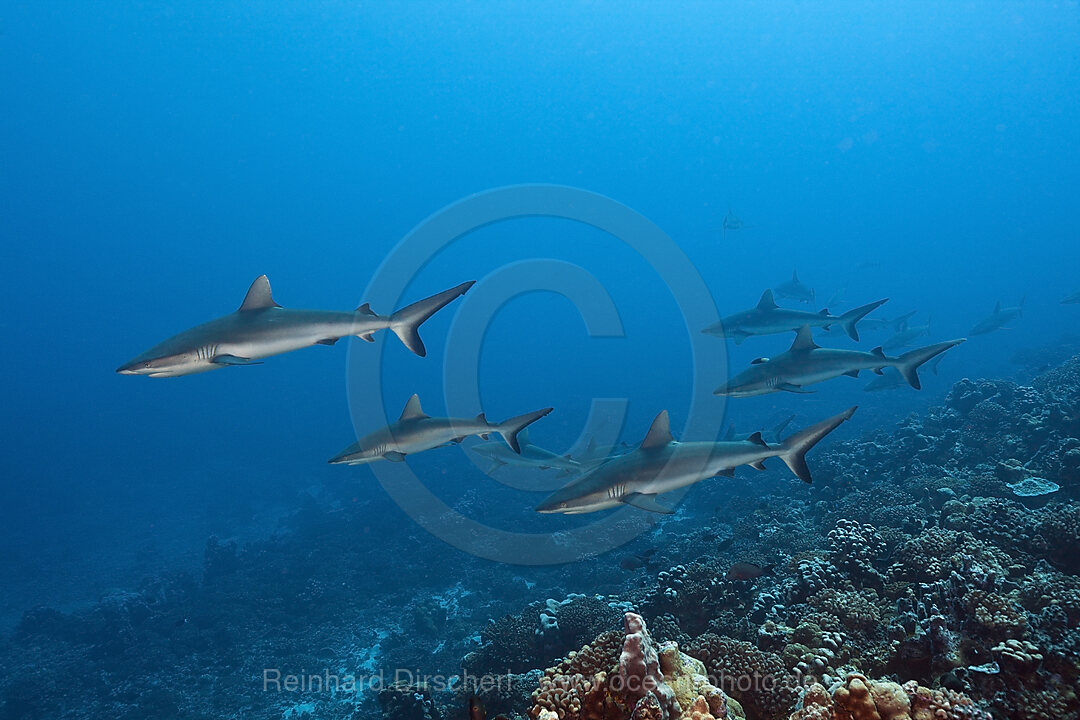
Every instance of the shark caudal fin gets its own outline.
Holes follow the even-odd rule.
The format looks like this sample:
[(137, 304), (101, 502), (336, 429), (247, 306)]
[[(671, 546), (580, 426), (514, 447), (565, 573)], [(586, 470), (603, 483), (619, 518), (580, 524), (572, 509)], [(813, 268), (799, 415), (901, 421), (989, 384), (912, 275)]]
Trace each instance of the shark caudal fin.
[(965, 341), (964, 338), (938, 343), (904, 353), (895, 359), (894, 366), (911, 386), (916, 389), (921, 389), (921, 383), (917, 371), (920, 366), (933, 358)]
[(393, 313), (389, 319), (389, 326), (405, 346), (415, 354), (423, 358), (426, 354), (426, 349), (418, 331), (419, 327), (436, 312), (458, 297), (466, 293), (476, 281), (470, 281), (412, 304)]
[(837, 322), (845, 331), (851, 339), (857, 342), (860, 340), (856, 325), (865, 316), (888, 301), (888, 297), (881, 300), (858, 307), (851, 310), (840, 315)]
[(494, 431), (498, 433), (515, 453), (521, 454), (521, 447), (518, 438), (519, 433), (527, 426), (550, 413), (554, 409), (549, 407), (533, 412), (517, 416), (504, 421), (493, 427)]
[(827, 435), (852, 416), (858, 407), (854, 406), (841, 413), (802, 430), (792, 435), (779, 444), (780, 451), (779, 456), (795, 475), (808, 484), (812, 482), (811, 474), (805, 459), (806, 453)]

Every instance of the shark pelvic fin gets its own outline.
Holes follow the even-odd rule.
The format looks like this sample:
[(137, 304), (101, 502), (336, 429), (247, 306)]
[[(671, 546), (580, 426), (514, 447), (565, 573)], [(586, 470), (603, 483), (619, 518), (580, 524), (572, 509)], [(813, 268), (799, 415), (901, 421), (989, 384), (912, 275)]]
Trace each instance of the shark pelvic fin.
[(320, 340), (317, 340), (315, 344), (323, 345), (332, 346), (336, 344), (340, 338), (325, 338)]
[(766, 289), (763, 293), (756, 308), (760, 310), (769, 310), (776, 309), (780, 306), (775, 302), (772, 289)]
[(663, 409), (655, 418), (647, 434), (639, 447), (645, 449), (666, 446), (673, 440), (670, 430), (669, 416), (667, 411)]
[(422, 419), (429, 417), (422, 409), (418, 394), (413, 394), (407, 402), (399, 418), (399, 421)]
[(798, 330), (794, 341), (789, 350), (790, 351), (807, 351), (820, 348), (813, 340), (811, 328), (807, 325), (803, 325)]
[(765, 466), (763, 461), (756, 461), (748, 464), (756, 470), (762, 471), (766, 470), (766, 466)]
[(858, 378), (860, 370), (858, 369), (855, 369), (844, 372), (843, 375), (855, 378)]
[(646, 511), (661, 514), (674, 514), (673, 509), (657, 502), (655, 494), (630, 493), (621, 499), (624, 503)]
[(275, 302), (272, 296), (270, 285), (266, 275), (261, 275), (251, 284), (239, 311), (254, 311), (277, 307), (282, 307)]
[(226, 366), (231, 365), (249, 365), (262, 364), (262, 361), (255, 361), (248, 358), (240, 357), (228, 354), (215, 355), (211, 360), (213, 364)]

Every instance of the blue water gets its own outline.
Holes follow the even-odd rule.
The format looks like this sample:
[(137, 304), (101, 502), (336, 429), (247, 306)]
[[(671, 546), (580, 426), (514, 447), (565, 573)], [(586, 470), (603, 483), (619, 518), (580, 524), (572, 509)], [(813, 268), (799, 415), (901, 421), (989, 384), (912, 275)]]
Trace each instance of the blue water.
[[(822, 302), (843, 287), (848, 307), (889, 296), (880, 317), (916, 309), (934, 319), (929, 342), (962, 336), (998, 302), (1026, 305), (1014, 328), (977, 338), (950, 353), (922, 392), (862, 393), (863, 380), (834, 379), (806, 398), (783, 395), (723, 402), (693, 384), (693, 343), (725, 344), (690, 327), (656, 268), (616, 238), (569, 220), (530, 217), (480, 228), (433, 257), (409, 283), (398, 306), (467, 280), (483, 280), (512, 263), (547, 258), (571, 263), (597, 279), (619, 311), (624, 337), (590, 337), (574, 304), (553, 292), (530, 292), (501, 306), (483, 336), (476, 381), (483, 409), (493, 421), (547, 405), (557, 410), (530, 430), (534, 441), (564, 453), (579, 444), (593, 398), (625, 398), (628, 410), (611, 432), (637, 443), (659, 409), (670, 409), (677, 438), (695, 396), (716, 422), (750, 430), (794, 410), (803, 424), (858, 402), (864, 409), (838, 436), (850, 437), (937, 402), (960, 377), (1013, 377), (1012, 354), (1080, 330), (1075, 307), (1057, 302), (1080, 287), (1075, 201), (1080, 181), (1080, 17), (1075, 3), (807, 4), (475, 3), (125, 3), (10, 3), (0, 10), (0, 193), (4, 197), (0, 299), (4, 353), (0, 502), (4, 626), (35, 604), (77, 608), (107, 590), (177, 566), (198, 567), (207, 536), (265, 538), (303, 494), (351, 485), (376, 514), (399, 512), (368, 470), (327, 466), (325, 460), (354, 439), (346, 374), (351, 353), (384, 353), (386, 373), (371, 379), (393, 416), (418, 391), (431, 415), (445, 411), (448, 387), (467, 379), (443, 375), (457, 302), (423, 326), (430, 356), (416, 359), (390, 337), (374, 348), (355, 340), (271, 358), (264, 364), (169, 380), (116, 376), (115, 367), (168, 335), (237, 308), (251, 279), (265, 272), (284, 306), (348, 310), (360, 304), (382, 261), (409, 230), (452, 202), (501, 186), (532, 183), (572, 186), (611, 198), (647, 218), (671, 237), (708, 285), (720, 315), (746, 308), (796, 269)], [(416, 475), (450, 499), (492, 484), (454, 448), (410, 460)], [(505, 503), (493, 524), (542, 531), (548, 521), (531, 511), (542, 495), (496, 488)], [(789, 335), (726, 344), (731, 369), (787, 348)], [(525, 264), (524, 275), (544, 287), (546, 266)], [(729, 210), (751, 227), (722, 233)], [(401, 514), (402, 539), (418, 529)], [(851, 346), (836, 332), (820, 342)]]

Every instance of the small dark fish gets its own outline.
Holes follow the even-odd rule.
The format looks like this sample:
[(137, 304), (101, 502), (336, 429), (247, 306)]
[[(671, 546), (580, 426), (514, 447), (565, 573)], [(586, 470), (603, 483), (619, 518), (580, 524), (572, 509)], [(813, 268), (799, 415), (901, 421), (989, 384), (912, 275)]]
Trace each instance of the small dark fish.
[(469, 720), (486, 720), (486, 710), (484, 704), (481, 699), (474, 695), (470, 697), (468, 710), (469, 716)]
[(740, 581), (754, 580), (764, 575), (770, 574), (775, 566), (771, 564), (764, 566), (760, 566), (750, 563), (738, 562), (733, 564), (727, 572), (725, 577), (729, 580)]
[(655, 548), (640, 554), (629, 554), (622, 557), (619, 562), (619, 567), (624, 570), (629, 571), (637, 571), (649, 565), (651, 556), (656, 552)]

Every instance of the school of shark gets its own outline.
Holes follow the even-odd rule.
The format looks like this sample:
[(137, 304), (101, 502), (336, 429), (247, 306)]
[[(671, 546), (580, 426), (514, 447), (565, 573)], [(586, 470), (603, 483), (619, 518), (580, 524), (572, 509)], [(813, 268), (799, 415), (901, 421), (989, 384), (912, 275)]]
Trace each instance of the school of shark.
[[(530, 442), (526, 428), (554, 411), (551, 406), (492, 423), (483, 412), (472, 418), (432, 417), (423, 411), (418, 394), (413, 394), (396, 421), (365, 433), (328, 461), (336, 465), (360, 465), (379, 461), (404, 462), (410, 455), (460, 443), (472, 435), (485, 441), (468, 449), (485, 463), (489, 475), (503, 468), (557, 471), (570, 481), (534, 508), (542, 514), (586, 514), (626, 505), (659, 515), (675, 512), (658, 497), (713, 477), (732, 477), (740, 465), (764, 471), (766, 459), (777, 458), (802, 482), (813, 482), (805, 454), (855, 413), (855, 406), (783, 438), (790, 415), (766, 436), (761, 430), (737, 436), (733, 427), (717, 442), (678, 442), (672, 437), (667, 410), (661, 410), (639, 445), (625, 452), (597, 452), (593, 441), (580, 457), (558, 454)], [(930, 318), (921, 324), (913, 323), (914, 310), (890, 319), (868, 317), (889, 299), (873, 300), (842, 313), (781, 307), (775, 297), (813, 307), (817, 295), (794, 271), (790, 279), (764, 291), (754, 307), (727, 315), (701, 332), (741, 344), (754, 337), (795, 333), (790, 349), (776, 356), (756, 358), (746, 369), (721, 382), (713, 394), (734, 399), (783, 392), (808, 395), (811, 386), (843, 376), (857, 379), (863, 370), (878, 376), (864, 390), (873, 392), (906, 386), (922, 389), (918, 370), (927, 363), (935, 375), (943, 354), (965, 342), (966, 338), (949, 339), (889, 355), (932, 333)], [(288, 309), (275, 302), (266, 275), (255, 278), (237, 311), (179, 333), (159, 343), (117, 368), (117, 374), (174, 378), (228, 367), (260, 364), (265, 358), (316, 345), (332, 346), (347, 336), (372, 342), (375, 333), (388, 328), (417, 357), (427, 354), (418, 330), (425, 321), (470, 290), (471, 280), (417, 301), (388, 315), (378, 315), (367, 302), (352, 311)], [(893, 335), (868, 351), (819, 346), (812, 333), (840, 328), (852, 341), (860, 342), (859, 324), (873, 330), (893, 330)], [(969, 335), (982, 335), (1006, 328), (1023, 315), (1024, 299), (1016, 306), (995, 305), (993, 313), (974, 324)], [(724, 230), (749, 228), (729, 213)], [(1075, 292), (1060, 301), (1064, 304), (1080, 302)], [(840, 290), (829, 298), (834, 304), (845, 294)]]

